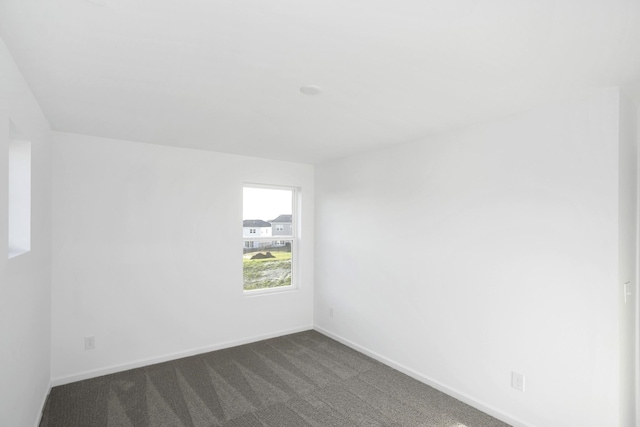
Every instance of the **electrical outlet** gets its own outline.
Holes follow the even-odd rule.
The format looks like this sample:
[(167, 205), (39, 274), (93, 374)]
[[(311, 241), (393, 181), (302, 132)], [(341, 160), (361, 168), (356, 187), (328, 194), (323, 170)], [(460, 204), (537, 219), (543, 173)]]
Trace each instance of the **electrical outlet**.
[(515, 372), (512, 371), (511, 380), (511, 386), (515, 389), (524, 392), (525, 386), (525, 378), (523, 374)]
[(84, 340), (85, 350), (90, 350), (95, 349), (95, 337), (93, 336), (89, 336), (91, 337), (85, 337)]
[(624, 290), (623, 288), (624, 296), (624, 300), (625, 304), (632, 298), (630, 298), (632, 295), (632, 291), (631, 287), (632, 287), (630, 282), (626, 282), (625, 284), (624, 282)]
[(331, 306), (329, 309), (329, 317), (332, 318), (333, 318), (334, 312), (334, 310)]

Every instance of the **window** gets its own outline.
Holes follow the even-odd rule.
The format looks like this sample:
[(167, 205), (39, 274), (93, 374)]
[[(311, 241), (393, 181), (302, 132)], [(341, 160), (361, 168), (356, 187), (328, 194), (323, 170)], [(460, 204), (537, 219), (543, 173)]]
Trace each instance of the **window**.
[(31, 142), (26, 139), (14, 124), (10, 123), (9, 157), (8, 204), (8, 257), (12, 258), (30, 251), (31, 237), (30, 233), (31, 221)]
[(276, 225), (275, 227), (276, 231), (284, 231), (284, 225)]
[[(246, 185), (243, 189), (243, 288), (245, 292), (251, 292), (285, 288), (289, 289), (295, 286), (296, 237), (295, 232), (295, 210), (296, 190), (292, 188)], [(272, 240), (272, 220), (286, 214), (292, 218), (292, 226), (285, 232), (284, 227), (275, 229), (282, 232), (277, 235), (278, 240)]]

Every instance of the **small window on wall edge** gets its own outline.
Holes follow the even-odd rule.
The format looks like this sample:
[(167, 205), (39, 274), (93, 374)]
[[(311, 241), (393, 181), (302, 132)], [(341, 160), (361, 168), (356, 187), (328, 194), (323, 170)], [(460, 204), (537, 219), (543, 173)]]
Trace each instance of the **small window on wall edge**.
[[(297, 240), (296, 231), (296, 205), (297, 189), (290, 187), (284, 187), (250, 184), (244, 184), (243, 192), (243, 290), (246, 294), (250, 294), (292, 289), (296, 287)], [(285, 236), (282, 232), (283, 229), (289, 231)]]
[(29, 252), (31, 248), (31, 143), (14, 124), (10, 121), (10, 133), (8, 155), (9, 170), (8, 177), (8, 257), (10, 259)]

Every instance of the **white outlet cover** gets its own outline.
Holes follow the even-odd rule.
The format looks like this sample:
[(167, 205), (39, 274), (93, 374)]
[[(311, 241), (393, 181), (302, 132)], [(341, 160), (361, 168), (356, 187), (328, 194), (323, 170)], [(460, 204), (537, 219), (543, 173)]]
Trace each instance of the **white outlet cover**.
[(95, 337), (86, 337), (84, 338), (85, 350), (90, 350), (95, 349)]
[(625, 304), (629, 302), (628, 301), (632, 295), (631, 283), (630, 282), (626, 282), (625, 281), (623, 290), (624, 296), (624, 300)]
[(525, 378), (523, 374), (516, 372), (512, 371), (511, 380), (511, 386), (517, 390), (524, 392), (525, 386)]

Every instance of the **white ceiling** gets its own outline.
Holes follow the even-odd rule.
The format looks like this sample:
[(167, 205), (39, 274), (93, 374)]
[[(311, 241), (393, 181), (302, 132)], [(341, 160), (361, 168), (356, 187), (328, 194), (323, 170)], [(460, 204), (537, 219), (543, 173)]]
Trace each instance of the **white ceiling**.
[[(567, 97), (593, 86), (632, 85), (640, 79), (640, 0), (631, 0), (247, 0), (0, 0), (0, 35), (4, 39), (54, 129), (60, 131), (313, 163), (391, 144), (416, 140), (434, 133), (522, 111), (534, 105)], [(301, 85), (319, 85), (324, 92), (310, 97), (299, 92)]]

